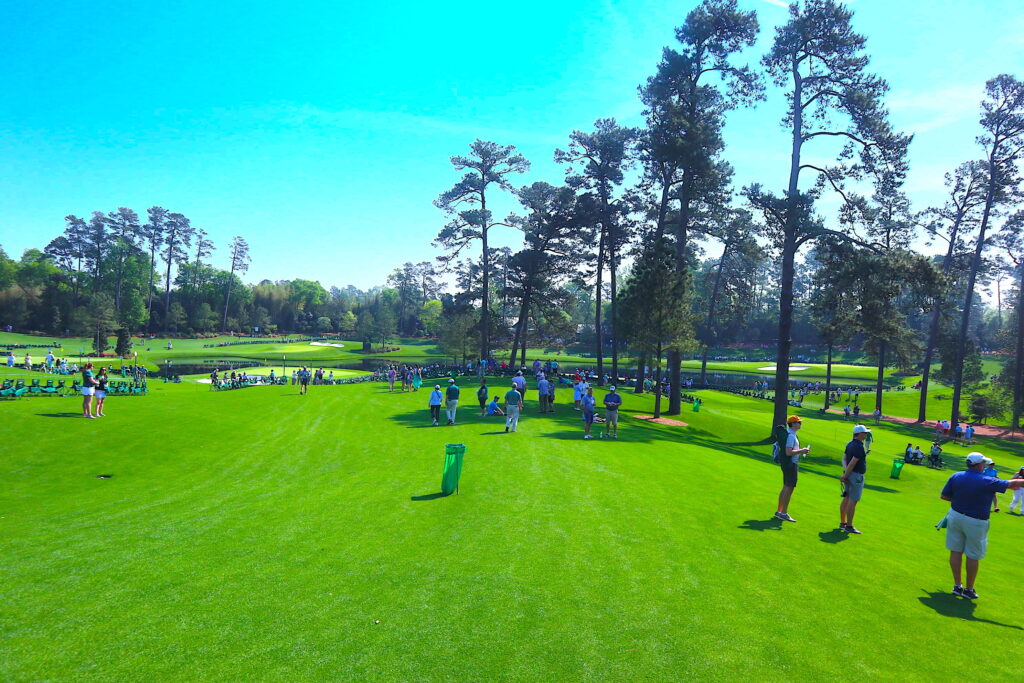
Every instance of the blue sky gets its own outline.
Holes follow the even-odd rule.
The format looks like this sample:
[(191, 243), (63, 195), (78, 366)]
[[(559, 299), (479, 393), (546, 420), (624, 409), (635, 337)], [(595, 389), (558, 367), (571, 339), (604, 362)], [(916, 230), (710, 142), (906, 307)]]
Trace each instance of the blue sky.
[[(63, 229), (63, 216), (130, 206), (141, 214), (154, 203), (185, 214), (223, 247), (235, 233), (249, 239), (253, 262), (246, 280), (306, 277), (329, 285), (373, 286), (401, 262), (431, 259), (439, 253), (429, 245), (445, 218), (430, 202), (458, 178), (447, 161), (477, 137), (517, 146), (534, 165), (520, 183), (563, 178), (551, 155), (574, 128), (589, 128), (596, 118), (612, 116), (631, 126), (642, 123), (635, 89), (650, 73), (693, 3), (644, 0), (504, 3), (324, 2), (98, 2), (5, 3), (5, 57), (0, 63), (0, 152), (5, 176), (0, 186), (0, 243), (12, 255), (44, 245)], [(986, 78), (1024, 66), (1024, 10), (1010, 1), (854, 0), (855, 28), (868, 36), (873, 69), (890, 81), (893, 122), (916, 137), (911, 149), (912, 172), (908, 185), (916, 209), (942, 199), (942, 174), (976, 154), (978, 101)], [(784, 101), (776, 91), (756, 109), (731, 114), (726, 131), (727, 157), (736, 168), (737, 186), (756, 181), (780, 190), (787, 174), (787, 138), (779, 126)], [(742, 7), (758, 10), (763, 32), (749, 59), (756, 61), (787, 14), (781, 0), (741, 0)], [(223, 266), (228, 255), (220, 248), (212, 259)], [(515, 244), (510, 230), (498, 240)], [(515, 207), (507, 197), (498, 212)]]

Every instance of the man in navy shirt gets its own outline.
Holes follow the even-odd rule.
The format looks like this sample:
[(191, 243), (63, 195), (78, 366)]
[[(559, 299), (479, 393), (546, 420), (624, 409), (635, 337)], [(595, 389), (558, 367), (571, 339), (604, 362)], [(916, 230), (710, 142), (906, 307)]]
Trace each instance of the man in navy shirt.
[(606, 420), (610, 438), (617, 439), (617, 432), (619, 420), (619, 408), (622, 403), (622, 396), (618, 393), (615, 385), (609, 387), (609, 392), (604, 398), (604, 403), (606, 410)]
[(865, 441), (871, 433), (870, 429), (862, 425), (856, 425), (853, 429), (853, 439), (847, 444), (843, 459), (844, 472), (840, 479), (843, 485), (842, 500), (840, 507), (840, 530), (854, 534), (862, 533), (852, 524), (856, 507), (862, 496), (865, 478), (867, 450), (865, 446)]
[[(1011, 489), (1016, 490), (1024, 486), (1024, 479), (1002, 480), (984, 475), (985, 466), (994, 462), (976, 451), (966, 457), (967, 470), (951, 475), (941, 493), (941, 498), (952, 503), (946, 517), (947, 527), (946, 546), (950, 553), (950, 565), (955, 583), (952, 594), (976, 600), (978, 596), (974, 589), (980, 561), (986, 552), (990, 510), (993, 495)], [(963, 554), (967, 555), (967, 581), (965, 587), (961, 582), (961, 567)]]

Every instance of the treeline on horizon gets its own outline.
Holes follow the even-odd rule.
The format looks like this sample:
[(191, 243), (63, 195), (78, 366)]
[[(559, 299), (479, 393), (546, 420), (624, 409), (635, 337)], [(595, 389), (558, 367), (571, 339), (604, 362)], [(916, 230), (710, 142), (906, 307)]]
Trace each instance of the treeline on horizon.
[[(1019, 164), (1024, 148), (1024, 82), (1006, 73), (987, 80), (977, 128), (979, 155), (948, 170), (946, 201), (917, 210), (904, 190), (911, 136), (893, 129), (884, 102), (888, 83), (870, 70), (865, 38), (853, 30), (853, 12), (832, 0), (796, 2), (758, 64), (742, 63), (760, 30), (756, 11), (740, 11), (735, 0), (705, 0), (687, 16), (654, 72), (639, 89), (647, 123), (641, 128), (624, 127), (611, 118), (598, 119), (591, 130), (576, 130), (553, 156), (566, 172), (559, 184), (521, 181), (531, 163), (512, 146), (476, 139), (467, 154), (450, 158), (461, 177), (434, 202), (448, 219), (433, 242), (443, 251), (438, 263), (401, 264), (381, 287), (366, 290), (329, 288), (303, 279), (246, 285), (241, 279), (250, 261), (245, 238), (235, 236), (219, 268), (208, 261), (214, 245), (182, 215), (153, 206), (144, 221), (126, 207), (86, 219), (68, 215), (65, 232), (41, 250), (28, 249), (18, 262), (0, 254), (0, 323), (44, 331), (92, 335), (99, 349), (111, 329), (158, 330), (187, 334), (246, 329), (337, 333), (384, 344), (393, 335), (438, 335), (450, 354), (485, 359), (500, 351), (524, 358), (527, 347), (590, 347), (599, 370), (620, 376), (620, 351), (672, 377), (667, 414), (680, 412), (680, 362), (684, 355), (743, 341), (776, 345), (775, 425), (784, 421), (792, 343), (818, 343), (829, 350), (860, 347), (879, 365), (875, 407), (882, 409), (884, 368), (919, 369), (926, 390), (936, 361), (952, 389), (951, 418), (960, 419), (962, 398), (985, 396), (995, 414), (1010, 412), (1017, 425), (1024, 402), (1024, 296), (1024, 225)], [(769, 80), (787, 96), (788, 175), (735, 189), (723, 139), (728, 112), (765, 100)], [(999, 350), (1011, 358), (991, 387), (982, 371), (980, 350)], [(488, 231), (497, 226), (522, 232), (523, 246), (517, 250), (491, 247)], [(502, 195), (514, 197), (519, 209), (503, 219), (492, 211)], [(996, 291), (996, 309), (986, 309), (979, 293), (984, 286)], [(455, 291), (447, 294), (438, 283), (446, 271), (455, 275)], [(841, 207), (828, 217), (818, 209), (828, 195)], [(911, 244), (923, 239), (936, 251), (922, 255)], [(928, 392), (922, 390), (919, 419), (926, 419)]]

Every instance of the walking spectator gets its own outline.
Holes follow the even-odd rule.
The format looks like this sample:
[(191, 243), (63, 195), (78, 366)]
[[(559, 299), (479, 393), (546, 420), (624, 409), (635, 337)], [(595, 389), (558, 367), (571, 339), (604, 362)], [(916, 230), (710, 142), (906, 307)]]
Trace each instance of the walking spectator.
[(542, 375), (537, 385), (540, 407), (540, 413), (545, 413), (552, 412), (550, 408), (550, 389), (552, 382)]
[(105, 417), (103, 410), (109, 381), (106, 368), (101, 368), (98, 376), (94, 394), (96, 403), (95, 414), (98, 417)]
[(522, 395), (518, 389), (518, 385), (513, 379), (512, 388), (505, 393), (506, 419), (506, 423), (505, 432), (516, 432), (521, 409), (523, 405)]
[(967, 424), (965, 431), (965, 444), (974, 444), (974, 439), (975, 429), (972, 424)]
[(460, 392), (460, 389), (457, 385), (454, 378), (448, 379), (448, 385), (445, 396), (446, 400), (446, 413), (448, 421), (447, 425), (455, 425), (456, 415)]
[(432, 421), (432, 426), (438, 426), (441, 404), (442, 406), (443, 396), (440, 385), (436, 385), (430, 395), (428, 400)]
[[(950, 502), (951, 506), (945, 517), (947, 531), (946, 546), (950, 553), (949, 562), (954, 580), (953, 595), (978, 600), (975, 586), (980, 560), (986, 555), (991, 500), (994, 494), (1011, 489), (1017, 492), (1024, 484), (1024, 478), (1016, 478), (1006, 481), (984, 475), (986, 465), (992, 464), (992, 460), (977, 452), (971, 452), (966, 459), (966, 470), (952, 475), (942, 489), (941, 498)], [(965, 553), (967, 571), (966, 584), (962, 583), (962, 566)]]
[(788, 513), (788, 507), (798, 479), (799, 458), (810, 451), (810, 447), (801, 447), (797, 434), (802, 425), (801, 417), (793, 415), (787, 419), (788, 430), (784, 453), (780, 453), (779, 459), (783, 477), (783, 486), (779, 494), (778, 507), (774, 517), (783, 521), (796, 522)]
[(867, 451), (864, 443), (870, 434), (870, 429), (862, 425), (856, 425), (853, 429), (853, 437), (846, 447), (843, 459), (844, 473), (840, 479), (843, 486), (842, 499), (840, 507), (840, 530), (855, 534), (862, 534), (853, 524), (853, 520), (856, 507), (862, 496), (866, 471), (866, 461)]
[[(1014, 508), (1017, 507), (1017, 514), (1024, 515), (1024, 488), (1013, 490), (1013, 498), (1009, 508), (1012, 515), (1014, 512)], [(1013, 479), (1024, 479), (1024, 466), (1023, 465), (1013, 477)]]
[(583, 397), (583, 393), (579, 376), (575, 376), (573, 382), (573, 388), (574, 410), (579, 411), (581, 410), (581, 402)]

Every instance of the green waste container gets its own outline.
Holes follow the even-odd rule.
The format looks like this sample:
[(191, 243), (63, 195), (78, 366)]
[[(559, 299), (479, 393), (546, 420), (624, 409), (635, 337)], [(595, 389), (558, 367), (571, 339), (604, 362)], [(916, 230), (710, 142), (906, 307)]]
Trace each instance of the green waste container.
[(700, 401), (696, 400), (692, 403), (692, 409), (695, 413), (700, 411)]
[(900, 458), (895, 458), (893, 462), (892, 469), (890, 474), (890, 478), (899, 479), (902, 470), (904, 466), (904, 459)]
[(466, 446), (463, 444), (446, 444), (446, 452), (441, 487), (442, 494), (446, 496), (458, 490), (461, 473)]

